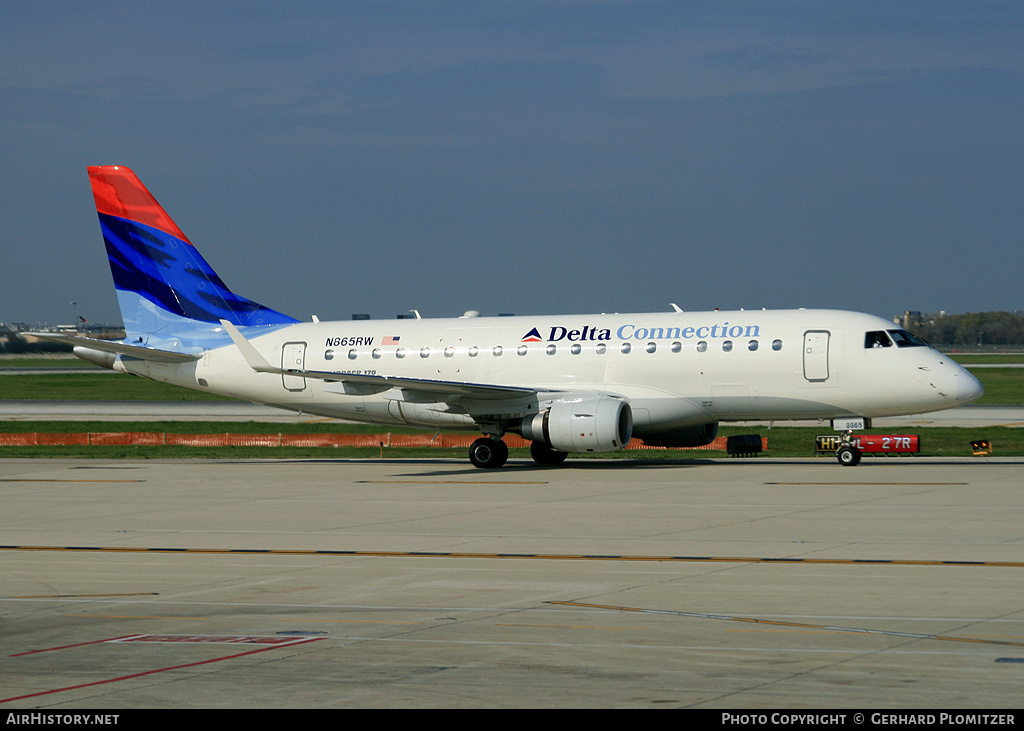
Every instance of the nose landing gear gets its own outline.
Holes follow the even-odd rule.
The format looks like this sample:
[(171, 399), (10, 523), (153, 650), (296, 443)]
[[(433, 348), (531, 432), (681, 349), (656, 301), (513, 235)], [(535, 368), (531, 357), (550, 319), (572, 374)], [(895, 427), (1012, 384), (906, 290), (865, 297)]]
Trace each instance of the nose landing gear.
[(856, 466), (861, 461), (862, 453), (858, 447), (852, 430), (847, 430), (840, 439), (840, 445), (836, 450), (835, 455), (840, 465), (845, 466)]

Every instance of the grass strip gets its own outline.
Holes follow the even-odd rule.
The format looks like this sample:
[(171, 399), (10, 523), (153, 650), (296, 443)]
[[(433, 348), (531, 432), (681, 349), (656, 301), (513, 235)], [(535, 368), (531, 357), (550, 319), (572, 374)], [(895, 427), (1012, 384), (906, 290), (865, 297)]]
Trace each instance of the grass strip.
[(50, 373), (0, 376), (0, 400), (62, 400), (143, 401), (233, 401), (237, 400), (207, 392), (185, 388), (125, 374), (101, 371), (95, 374), (87, 373)]

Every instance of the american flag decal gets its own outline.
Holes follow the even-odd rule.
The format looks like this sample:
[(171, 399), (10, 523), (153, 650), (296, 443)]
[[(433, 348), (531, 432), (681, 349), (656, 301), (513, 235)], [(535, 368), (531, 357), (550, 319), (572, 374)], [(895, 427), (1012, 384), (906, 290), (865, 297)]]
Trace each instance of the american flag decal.
[(388, 336), (383, 338), (383, 345), (395, 345), (399, 344), (400, 336)]

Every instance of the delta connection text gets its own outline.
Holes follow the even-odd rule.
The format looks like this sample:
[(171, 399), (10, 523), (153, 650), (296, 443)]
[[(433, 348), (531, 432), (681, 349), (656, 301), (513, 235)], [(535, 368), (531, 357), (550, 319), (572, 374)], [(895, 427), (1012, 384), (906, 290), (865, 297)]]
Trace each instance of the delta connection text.
[[(743, 337), (755, 338), (759, 336), (759, 325), (732, 325), (725, 323), (702, 326), (670, 327), (644, 327), (629, 323), (619, 326), (615, 331), (615, 337), (620, 340), (650, 340)], [(581, 328), (570, 329), (564, 326), (552, 326), (549, 331), (547, 342), (570, 341), (607, 341), (612, 339), (612, 329), (586, 325)], [(539, 339), (540, 334), (535, 327), (527, 336)]]
[(903, 726), (914, 725), (926, 726), (937, 725), (964, 726), (1000, 725), (1016, 725), (1016, 713), (985, 713), (979, 712), (957, 713), (897, 713), (877, 712), (868, 714), (862, 713), (833, 713), (821, 712), (799, 713), (738, 713), (722, 712), (721, 717), (722, 725), (752, 725), (762, 726), (771, 725), (788, 726), (841, 725)]

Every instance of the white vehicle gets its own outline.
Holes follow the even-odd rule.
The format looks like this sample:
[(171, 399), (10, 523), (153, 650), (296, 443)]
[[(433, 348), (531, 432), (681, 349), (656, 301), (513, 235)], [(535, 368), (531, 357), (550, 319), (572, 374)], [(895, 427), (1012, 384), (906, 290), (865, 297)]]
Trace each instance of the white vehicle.
[(231, 292), (130, 169), (119, 165), (88, 168), (127, 336), (122, 343), (59, 335), (49, 337), (74, 344), (77, 356), (118, 371), (281, 408), (356, 421), (483, 433), (470, 449), (470, 459), (476, 467), (499, 468), (508, 458), (502, 435), (516, 432), (532, 442), (531, 455), (540, 464), (558, 464), (571, 452), (609, 452), (623, 449), (633, 436), (652, 446), (702, 446), (715, 437), (719, 422), (746, 420), (863, 419), (934, 411), (969, 403), (983, 394), (979, 382), (955, 362), (888, 321), (870, 314), (830, 310), (673, 312), (634, 314), (302, 322)]

